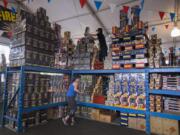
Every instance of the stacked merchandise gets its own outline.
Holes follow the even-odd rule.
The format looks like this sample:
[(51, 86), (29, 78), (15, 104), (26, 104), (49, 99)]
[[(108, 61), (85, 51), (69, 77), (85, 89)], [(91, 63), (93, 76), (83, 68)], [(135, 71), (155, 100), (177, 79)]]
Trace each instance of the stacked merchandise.
[(36, 15), (27, 12), (22, 10), (21, 13), (21, 21), (17, 22), (16, 26), (15, 26), (13, 39), (12, 44), (10, 51), (10, 66), (13, 67), (24, 65), (35, 65), (46, 66), (50, 67), (54, 66), (54, 55), (56, 46), (55, 45), (55, 41), (57, 40), (55, 35), (55, 31), (51, 28), (51, 25), (46, 14), (46, 10), (40, 7), (37, 11)]
[(150, 95), (150, 111), (153, 112), (163, 112), (174, 113), (178, 113), (179, 115), (180, 111), (180, 99), (177, 97), (162, 96), (160, 95)]
[(150, 74), (150, 82), (149, 86), (151, 90), (156, 89), (161, 89), (162, 87), (162, 75), (160, 74)]
[(24, 104), (24, 108), (28, 108), (38, 106), (45, 105), (49, 103), (49, 97), (50, 99), (48, 91), (50, 87), (50, 76), (48, 75), (44, 75), (32, 73), (27, 73), (26, 76), (26, 81), (25, 79), (26, 84), (25, 85), (24, 102), (23, 102)]
[(93, 50), (93, 42), (86, 37), (81, 39), (80, 39), (77, 44), (75, 51), (73, 55), (72, 62), (72, 66), (73, 64), (74, 69), (91, 69), (91, 62)]
[(109, 106), (113, 106), (115, 103), (115, 98), (114, 100), (115, 96), (114, 97), (115, 93), (114, 87), (115, 85), (114, 76), (110, 76), (109, 79), (110, 77), (109, 84), (109, 88), (107, 92), (107, 98), (105, 102), (105, 104)]
[(165, 112), (174, 113), (180, 114), (180, 99), (176, 97), (164, 97), (164, 110)]
[(55, 119), (64, 118), (62, 117), (66, 116), (68, 108), (67, 110), (67, 106), (62, 106), (64, 107), (58, 107), (50, 109), (48, 109), (48, 120), (51, 119)]
[(3, 71), (5, 71), (6, 65), (6, 58), (4, 54), (1, 54), (0, 59), (0, 72)]
[(114, 122), (121, 125), (122, 126), (128, 127), (134, 129), (138, 130), (145, 131), (146, 127), (146, 116), (142, 114), (136, 114), (126, 113), (120, 112), (120, 117), (115, 120)]
[(94, 110), (92, 108), (84, 107), (78, 107), (77, 110), (76, 115), (77, 117), (90, 118), (91, 116), (91, 110)]
[(149, 45), (148, 51), (149, 57), (148, 61), (150, 69), (151, 68), (158, 68), (165, 65), (165, 60), (164, 56), (162, 52), (161, 43), (161, 39), (159, 39), (158, 40), (157, 35), (152, 35), (151, 38), (148, 43)]
[(163, 96), (159, 95), (150, 95), (150, 111), (153, 112), (162, 112), (163, 110)]
[(145, 108), (145, 74), (143, 73), (130, 73), (132, 74), (126, 73), (122, 73), (118, 74), (115, 74), (115, 83), (113, 77), (111, 77), (109, 86), (109, 90), (107, 93), (107, 99), (106, 104), (109, 105), (113, 105), (123, 107), (133, 108), (136, 109), (140, 109), (144, 110)]
[(84, 102), (91, 102), (91, 98), (93, 87), (93, 76), (87, 75), (83, 75), (82, 77), (81, 75), (81, 80), (80, 84), (79, 89), (83, 94), (78, 95), (77, 98), (79, 101)]
[(150, 89), (157, 89), (172, 90), (180, 91), (180, 76), (177, 74), (151, 74), (150, 77)]
[(115, 69), (119, 69), (123, 68), (127, 69), (132, 68), (144, 68), (146, 67), (148, 62), (147, 59), (147, 43), (145, 34), (146, 28), (146, 26), (141, 22), (139, 18), (141, 18), (135, 13), (135, 9), (140, 7), (135, 6), (135, 7), (132, 8), (132, 14), (134, 14), (134, 16), (132, 22), (133, 22), (132, 25), (128, 25), (128, 14), (126, 13), (122, 10), (120, 12), (120, 33), (115, 26), (113, 29), (112, 47), (111, 45), (112, 51), (112, 60), (113, 65), (112, 68)]
[[(63, 102), (66, 100), (65, 97), (66, 91), (68, 87), (69, 81), (69, 79), (67, 75), (56, 76), (52, 76), (44, 74), (32, 73), (26, 73), (25, 88), (23, 104), (23, 108), (28, 108), (40, 106), (45, 105), (50, 103)], [(32, 126), (38, 125), (42, 123), (47, 122), (49, 115), (49, 111), (45, 110), (43, 111), (35, 111), (31, 113), (25, 114), (27, 113), (23, 113), (23, 126), (24, 128), (28, 128)], [(19, 82), (20, 74), (18, 73), (14, 73), (11, 75), (13, 76), (8, 78), (8, 100), (9, 102), (12, 98), (16, 93), (16, 92), (19, 88)], [(13, 117), (13, 118), (17, 118), (18, 99), (16, 98), (15, 102), (12, 103), (8, 112), (7, 115)], [(65, 108), (57, 108), (55, 112), (53, 114), (58, 117), (62, 116), (62, 110)], [(12, 128), (16, 128), (16, 123), (8, 122), (8, 126)]]
[(49, 92), (48, 90), (50, 97), (50, 101), (48, 102), (54, 103), (61, 102), (65, 102), (66, 100), (66, 93), (68, 89), (69, 85), (69, 76), (67, 75), (59, 74), (61, 75), (51, 76), (50, 83), (50, 87)]
[(169, 90), (179, 90), (180, 92), (180, 76), (175, 74), (171, 74), (167, 75), (162, 75), (163, 82), (162, 87), (162, 89)]
[(139, 114), (129, 114), (128, 117), (128, 127), (134, 129), (138, 130), (145, 131), (146, 127), (146, 124), (145, 115)]
[[(68, 32), (64, 32), (64, 36), (63, 38), (59, 37), (60, 38), (59, 41), (60, 39), (60, 44), (58, 50), (55, 55), (55, 67), (63, 69), (68, 68), (72, 68), (72, 58), (74, 51), (74, 49), (75, 47), (71, 38), (71, 33), (67, 31)], [(60, 29), (59, 31), (59, 36), (61, 35)]]
[(105, 96), (103, 94), (103, 77), (102, 76), (98, 76), (94, 79), (96, 80), (95, 86), (92, 93), (91, 98), (91, 102), (101, 104), (105, 104)]
[[(108, 52), (108, 56), (105, 58), (105, 60), (104, 60), (104, 69), (112, 69), (112, 55), (111, 55), (111, 50)], [(111, 48), (110, 48), (111, 49)]]

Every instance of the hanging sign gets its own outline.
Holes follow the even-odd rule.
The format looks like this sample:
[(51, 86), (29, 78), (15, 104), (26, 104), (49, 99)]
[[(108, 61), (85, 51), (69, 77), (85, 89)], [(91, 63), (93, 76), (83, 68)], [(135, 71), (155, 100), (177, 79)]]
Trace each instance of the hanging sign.
[(2, 6), (0, 6), (0, 30), (7, 30), (7, 28), (10, 23), (14, 23), (16, 20), (16, 13), (13, 13), (12, 10), (5, 8)]

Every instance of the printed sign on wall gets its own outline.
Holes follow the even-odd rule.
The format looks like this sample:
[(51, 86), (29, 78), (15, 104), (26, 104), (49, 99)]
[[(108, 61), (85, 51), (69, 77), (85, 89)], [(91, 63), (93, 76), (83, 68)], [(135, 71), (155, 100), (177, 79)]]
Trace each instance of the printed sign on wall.
[(0, 30), (7, 30), (8, 29), (8, 25), (15, 22), (16, 20), (16, 16), (17, 14), (13, 12), (9, 9), (5, 8), (4, 7), (0, 5)]

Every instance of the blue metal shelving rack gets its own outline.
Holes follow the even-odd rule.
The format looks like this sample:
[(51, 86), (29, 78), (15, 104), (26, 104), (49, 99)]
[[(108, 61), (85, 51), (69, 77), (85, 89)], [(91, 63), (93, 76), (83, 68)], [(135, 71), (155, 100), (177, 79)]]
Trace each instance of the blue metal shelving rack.
[[(2, 108), (0, 108), (0, 128), (2, 125), (2, 117), (3, 117), (1, 113)], [(3, 99), (3, 91), (0, 86), (0, 96), (2, 99), (0, 99), (0, 100), (4, 100)], [(0, 78), (1, 76), (1, 75), (5, 74), (5, 71), (0, 71)], [(1, 83), (1, 82), (0, 81), (0, 83)], [(1, 104), (1, 101), (0, 102)], [(2, 106), (1, 105), (1, 107), (2, 107)]]
[(79, 102), (78, 104), (79, 106), (83, 106), (95, 108), (105, 109), (109, 110), (113, 110), (122, 112), (127, 113), (144, 114), (146, 115), (146, 133), (149, 134), (150, 134), (150, 120), (149, 103), (149, 95), (148, 91), (149, 83), (148, 79), (149, 73), (149, 69), (124, 69), (120, 70), (72, 70), (72, 71), (71, 75), (73, 76), (77, 74), (81, 74), (81, 75), (85, 74), (94, 75), (109, 75), (117, 73), (145, 73), (145, 81), (146, 101), (146, 110), (137, 110), (133, 109), (125, 108), (110, 106), (103, 105), (99, 104), (89, 103)]
[[(170, 113), (160, 112), (162, 113), (156, 112), (150, 112), (149, 115), (150, 116), (158, 117), (163, 118), (175, 120), (180, 120), (180, 115)], [(170, 90), (152, 90), (148, 89), (148, 93), (150, 93), (147, 95), (151, 94), (164, 95), (175, 96), (179, 96), (180, 98), (180, 91)], [(158, 68), (160, 69), (154, 68), (156, 69), (149, 69), (149, 71), (147, 72), (152, 73), (180, 73), (180, 68)]]
[(117, 107), (91, 103), (79, 102), (78, 103), (79, 106), (84, 106), (88, 107), (105, 109), (110, 110), (114, 110), (127, 113), (145, 114), (146, 116), (146, 133), (150, 135), (150, 116), (160, 117), (165, 118), (177, 120), (180, 120), (180, 116), (178, 115), (166, 113), (150, 112), (149, 106), (150, 106), (149, 100), (149, 96), (150, 94), (169, 95), (180, 96), (180, 91), (164, 90), (150, 90), (149, 87), (149, 74), (152, 73), (178, 73), (180, 72), (180, 68), (170, 68), (150, 69), (137, 69), (117, 70), (63, 70), (51, 68), (42, 67), (26, 66), (21, 66), (23, 67), (13, 68), (7, 68), (6, 75), (5, 75), (7, 79), (8, 74), (10, 74), (15, 72), (19, 72), (21, 73), (20, 86), (16, 93), (18, 93), (14, 96), (18, 96), (18, 104), (19, 102), (18, 111), (18, 117), (17, 119), (6, 116), (7, 109), (7, 94), (8, 96), (7, 88), (7, 84), (5, 84), (5, 90), (4, 92), (5, 96), (4, 109), (4, 113), (3, 120), (5, 121), (6, 119), (11, 120), (17, 122), (18, 127), (17, 130), (19, 132), (23, 131), (22, 126), (22, 116), (23, 112), (29, 113), (33, 111), (42, 110), (54, 107), (60, 106), (64, 106), (68, 103), (63, 102), (61, 103), (54, 103), (36, 107), (28, 108), (23, 109), (22, 103), (23, 101), (23, 96), (25, 80), (25, 72), (30, 71), (35, 72), (39, 72), (58, 73), (68, 74), (72, 77), (77, 74), (86, 75), (84, 74), (95, 75), (112, 75), (116, 73), (145, 73), (145, 77), (146, 103), (146, 110), (139, 110), (124, 108)]
[[(9, 102), (9, 105), (8, 102), (8, 93), (7, 86), (7, 82), (6, 80), (4, 94), (5, 100), (4, 98), (3, 113), (3, 126), (5, 125), (5, 121), (7, 120), (16, 122), (17, 124), (17, 132), (21, 132), (23, 131), (22, 122), (22, 118), (23, 112), (29, 113), (33, 111), (39, 110), (43, 110), (49, 108), (61, 106), (63, 106), (67, 103), (61, 103), (63, 102), (58, 103), (54, 103), (42, 106), (35, 107), (24, 109), (23, 106), (24, 89), (25, 83), (25, 73), (28, 72), (39, 72), (56, 73), (69, 74), (72, 72), (69, 70), (63, 70), (51, 68), (44, 67), (27, 66), (23, 66), (19, 67), (13, 68), (8, 68), (6, 69), (6, 73), (5, 78), (9, 77), (7, 76), (13, 73), (20, 73), (20, 82), (19, 87), (16, 91), (12, 98)], [(11, 104), (16, 98), (17, 96), (18, 102), (18, 111), (17, 118), (14, 118), (7, 115), (8, 108)]]

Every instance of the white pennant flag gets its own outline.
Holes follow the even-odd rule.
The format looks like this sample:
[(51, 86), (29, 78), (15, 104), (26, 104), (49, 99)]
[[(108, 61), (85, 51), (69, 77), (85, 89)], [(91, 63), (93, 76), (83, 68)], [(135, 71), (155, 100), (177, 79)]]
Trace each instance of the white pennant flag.
[(116, 8), (116, 4), (112, 3), (109, 4), (109, 5), (111, 13), (115, 13), (114, 12)]

